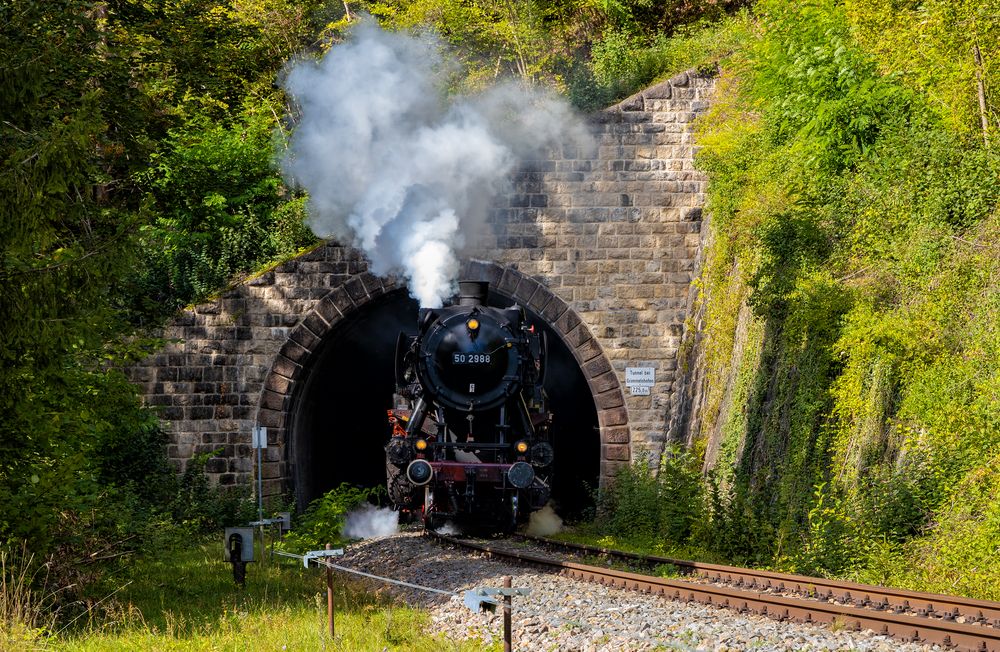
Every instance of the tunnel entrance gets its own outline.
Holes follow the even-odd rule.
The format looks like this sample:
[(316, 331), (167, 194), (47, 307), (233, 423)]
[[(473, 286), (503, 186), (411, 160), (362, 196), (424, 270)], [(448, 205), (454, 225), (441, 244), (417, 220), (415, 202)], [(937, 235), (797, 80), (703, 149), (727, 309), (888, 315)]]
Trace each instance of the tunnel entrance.
[[(310, 502), (341, 483), (367, 487), (385, 484), (384, 446), (389, 437), (386, 411), (393, 407), (395, 342), (399, 331), (415, 336), (418, 305), (403, 289), (389, 292), (359, 308), (327, 332), (305, 383), (292, 402), (290, 432), (290, 461), (294, 464), (293, 479), (297, 507), (303, 510)], [(565, 518), (576, 518), (592, 504), (592, 491), (597, 487), (600, 464), (600, 440), (596, 407), (585, 378), (568, 347), (542, 317), (526, 309), (529, 322), (548, 335), (549, 353), (545, 387), (553, 417), (552, 440), (555, 451), (552, 494), (558, 512)], [(489, 305), (505, 307), (513, 303), (509, 297), (490, 291)]]

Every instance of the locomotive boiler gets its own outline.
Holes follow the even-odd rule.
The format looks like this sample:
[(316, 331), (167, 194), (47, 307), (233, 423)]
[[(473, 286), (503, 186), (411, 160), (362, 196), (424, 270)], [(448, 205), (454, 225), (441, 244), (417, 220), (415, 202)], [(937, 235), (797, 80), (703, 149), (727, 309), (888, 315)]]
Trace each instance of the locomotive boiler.
[(446, 521), (502, 532), (510, 530), (548, 502), (554, 450), (549, 440), (550, 417), (542, 388), (546, 353), (546, 338), (527, 323), (524, 310), (516, 304), (503, 309), (486, 305), (488, 283), (461, 281), (458, 305), (419, 311), (417, 336), (411, 337), (401, 332), (397, 341), (395, 407), (387, 413), (393, 433), (385, 447), (389, 498), (398, 509), (423, 517), (425, 526), (434, 528)]

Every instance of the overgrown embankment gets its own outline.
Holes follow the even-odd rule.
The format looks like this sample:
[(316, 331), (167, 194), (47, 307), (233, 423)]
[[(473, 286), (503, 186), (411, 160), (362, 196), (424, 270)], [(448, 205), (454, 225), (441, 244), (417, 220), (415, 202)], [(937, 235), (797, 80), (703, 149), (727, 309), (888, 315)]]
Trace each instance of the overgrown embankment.
[(818, 0), (807, 3), (758, 3), (746, 38), (723, 65), (714, 108), (700, 128), (700, 165), (710, 175), (708, 241), (699, 289), (702, 327), (687, 361), (698, 361), (705, 378), (693, 440), (697, 452), (706, 451), (717, 496), (704, 521), (720, 536), (699, 543), (731, 559), (1000, 599), (1000, 573), (990, 561), (1000, 536), (1000, 374), (1000, 141), (994, 91), (1000, 79), (1000, 3), (928, 2), (912, 9), (898, 3)]

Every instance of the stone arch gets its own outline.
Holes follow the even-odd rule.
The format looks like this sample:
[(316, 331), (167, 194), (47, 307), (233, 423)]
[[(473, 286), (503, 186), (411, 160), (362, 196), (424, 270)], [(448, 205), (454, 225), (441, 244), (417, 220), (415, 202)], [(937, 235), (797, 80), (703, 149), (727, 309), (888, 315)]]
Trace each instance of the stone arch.
[[(264, 479), (279, 480), (287, 488), (290, 480), (289, 437), (290, 417), (296, 387), (305, 381), (325, 336), (338, 324), (375, 299), (404, 286), (396, 279), (379, 277), (366, 272), (356, 275), (324, 296), (299, 322), (282, 345), (265, 377), (258, 402), (255, 423), (268, 428), (269, 442), (263, 472)], [(570, 350), (584, 374), (597, 410), (601, 448), (600, 483), (604, 483), (621, 463), (630, 459), (629, 435), (624, 397), (618, 378), (601, 346), (574, 310), (564, 301), (539, 282), (509, 267), (482, 261), (469, 261), (463, 267), (462, 279), (489, 281), (493, 290), (529, 308), (548, 322)]]
[(304, 381), (325, 337), (337, 324), (348, 318), (360, 308), (375, 299), (402, 286), (396, 279), (378, 277), (368, 272), (355, 275), (328, 293), (304, 316), (290, 333), (278, 352), (265, 377), (257, 405), (256, 423), (268, 428), (268, 450), (262, 476), (267, 479), (280, 479), (286, 490), (290, 481), (289, 438), (289, 417), (296, 387)]

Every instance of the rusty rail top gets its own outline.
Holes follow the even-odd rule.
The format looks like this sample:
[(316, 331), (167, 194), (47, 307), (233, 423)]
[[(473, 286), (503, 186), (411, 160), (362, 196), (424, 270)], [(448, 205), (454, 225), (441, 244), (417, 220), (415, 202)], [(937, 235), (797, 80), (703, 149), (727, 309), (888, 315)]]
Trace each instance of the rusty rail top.
[[(748, 585), (813, 594), (819, 597), (843, 600), (864, 600), (864, 596), (876, 596), (886, 601), (887, 606), (923, 611), (929, 614), (963, 616), (981, 623), (987, 623), (1000, 627), (1000, 602), (914, 591), (884, 586), (863, 584), (840, 580), (698, 562), (636, 553), (555, 540), (529, 535), (517, 535), (524, 539), (546, 545), (589, 553), (634, 560), (650, 564), (668, 564), (716, 581)], [(870, 602), (877, 601), (869, 597)]]
[[(846, 597), (851, 601), (860, 602), (861, 606), (827, 602), (828, 593), (818, 591), (834, 581), (733, 567), (681, 561), (677, 565), (709, 567), (719, 581), (734, 581), (738, 586), (726, 586), (658, 577), (555, 559), (528, 552), (508, 549), (494, 545), (473, 542), (429, 532), (429, 536), (443, 543), (484, 553), (491, 556), (556, 569), (561, 574), (578, 579), (655, 594), (678, 600), (692, 601), (799, 622), (832, 624), (857, 629), (867, 629), (905, 641), (922, 641), (975, 652), (1000, 652), (1000, 631), (985, 615), (975, 618), (976, 624), (955, 622), (954, 611), (924, 610), (925, 595), (934, 599), (929, 605), (976, 603), (976, 610), (1000, 610), (1000, 603), (918, 593), (850, 583), (837, 583), (853, 588), (857, 595)], [(768, 588), (793, 591), (795, 586), (805, 587), (822, 599), (777, 595), (766, 592)], [(622, 557), (658, 563), (676, 563), (677, 560), (623, 553)], [(565, 547), (616, 555), (620, 552), (572, 544)], [(889, 596), (896, 600), (909, 600), (912, 613), (901, 613)], [(565, 544), (545, 539), (546, 544), (561, 546)]]

